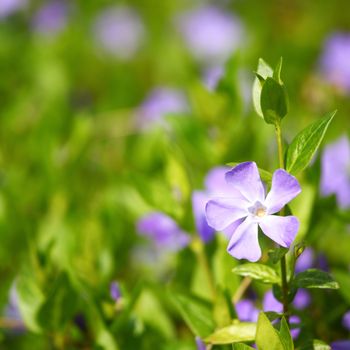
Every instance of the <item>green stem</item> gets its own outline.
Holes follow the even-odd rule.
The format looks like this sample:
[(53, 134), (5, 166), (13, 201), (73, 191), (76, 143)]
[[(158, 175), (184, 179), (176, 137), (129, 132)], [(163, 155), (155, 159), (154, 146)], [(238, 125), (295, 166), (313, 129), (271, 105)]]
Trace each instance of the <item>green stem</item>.
[[(286, 318), (286, 319), (288, 323), (289, 317), (288, 313), (289, 311), (288, 292), (289, 288), (288, 284), (287, 275), (286, 258), (284, 255), (281, 260), (281, 274), (282, 290), (283, 312)], [(281, 125), (280, 123), (276, 123), (275, 128), (276, 126), (276, 135), (278, 150), (279, 164), (280, 168), (284, 168), (283, 144), (282, 139)], [(283, 216), (284, 214), (284, 209), (280, 210), (280, 215)]]

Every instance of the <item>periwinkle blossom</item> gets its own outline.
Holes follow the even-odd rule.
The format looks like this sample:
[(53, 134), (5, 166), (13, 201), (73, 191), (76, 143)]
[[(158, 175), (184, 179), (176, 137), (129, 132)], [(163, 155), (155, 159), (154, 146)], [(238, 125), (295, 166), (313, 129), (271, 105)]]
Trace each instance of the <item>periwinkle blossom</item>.
[(1, 0), (0, 3), (0, 20), (9, 16), (25, 6), (27, 4), (27, 0)]
[(195, 340), (196, 344), (196, 349), (199, 350), (206, 350), (206, 346), (205, 344), (200, 337), (196, 336)]
[(148, 129), (155, 125), (164, 125), (167, 123), (163, 120), (168, 114), (178, 115), (182, 115), (189, 111), (187, 98), (181, 90), (167, 87), (160, 87), (152, 90), (140, 106), (137, 113), (137, 124), (140, 129)]
[(337, 202), (340, 208), (345, 209), (350, 208), (350, 143), (348, 137), (344, 135), (334, 142), (326, 146), (323, 152), (321, 160), (321, 191), (322, 195), (327, 196), (333, 194), (335, 194)]
[(67, 22), (67, 18), (68, 6), (66, 2), (61, 0), (54, 0), (46, 3), (41, 7), (35, 15), (33, 19), (33, 25), (34, 31), (43, 35), (54, 35), (63, 30)]
[(175, 221), (171, 218), (163, 213), (159, 212), (153, 212), (146, 215), (140, 219), (137, 223), (137, 230), (140, 234), (148, 237), (152, 240), (155, 245), (157, 249), (175, 252), (187, 246), (190, 242), (190, 238), (188, 234), (181, 230)]
[(113, 281), (110, 285), (110, 295), (112, 299), (116, 302), (118, 302), (120, 299), (122, 295), (119, 283), (115, 281)]
[(245, 322), (257, 322), (259, 314), (259, 310), (255, 306), (253, 301), (249, 299), (240, 299), (235, 305), (235, 309), (239, 320)]
[(332, 342), (331, 345), (331, 349), (334, 350), (349, 350), (350, 348), (350, 340), (337, 340), (339, 341)]
[(228, 194), (235, 196), (237, 195), (237, 191), (225, 181), (225, 175), (229, 169), (229, 167), (219, 166), (211, 169), (206, 176), (204, 181), (205, 189), (201, 191), (197, 190), (192, 193), (192, 205), (195, 222), (196, 229), (203, 242), (208, 243), (214, 236), (215, 230), (208, 225), (205, 213), (205, 208), (207, 203), (211, 197), (216, 196), (224, 196)]
[(116, 6), (104, 9), (98, 16), (93, 27), (94, 36), (97, 44), (103, 51), (124, 61), (132, 59), (140, 49), (145, 35), (145, 29), (139, 14), (132, 7)]
[(350, 311), (348, 311), (343, 315), (342, 322), (343, 327), (349, 331), (350, 331)]
[(328, 37), (325, 43), (322, 55), (320, 61), (320, 65), (321, 71), (326, 80), (333, 84), (339, 88), (345, 91), (350, 92), (350, 33), (335, 33)]
[(13, 284), (10, 289), (9, 294), (9, 299), (4, 311), (4, 313), (5, 317), (12, 321), (14, 324), (14, 331), (17, 332), (21, 332), (25, 330), (25, 327), (21, 313), (19, 308), (18, 297), (16, 289), (15, 284)]
[(242, 43), (243, 31), (240, 21), (234, 16), (227, 11), (223, 10), (218, 7), (212, 6), (204, 6), (190, 11), (181, 15), (177, 23), (180, 31), (188, 48), (194, 57), (200, 61), (210, 65), (224, 62)]
[(295, 272), (298, 273), (306, 270), (313, 267), (314, 265), (315, 255), (313, 249), (309, 247), (307, 247), (298, 258), (295, 265)]
[(211, 199), (206, 206), (206, 216), (209, 225), (218, 231), (226, 230), (231, 233), (231, 238), (228, 245), (227, 251), (234, 257), (238, 259), (246, 259), (253, 262), (259, 260), (262, 254), (258, 239), (258, 227), (260, 227), (265, 235), (281, 246), (289, 248), (293, 241), (299, 228), (299, 222), (297, 218), (293, 216), (283, 216), (271, 215), (278, 212), (290, 201), (300, 193), (301, 189), (299, 184), (295, 177), (291, 175), (282, 169), (276, 170), (273, 175), (271, 191), (266, 196), (264, 186), (261, 180), (257, 166), (255, 162), (244, 162), (235, 167), (226, 174), (226, 181), (238, 192), (236, 197), (228, 195)]
[(294, 308), (298, 310), (302, 310), (309, 306), (311, 302), (311, 298), (310, 294), (307, 290), (299, 288), (294, 298), (293, 303)]
[(209, 91), (214, 91), (218, 84), (224, 73), (224, 67), (222, 66), (213, 66), (208, 68), (204, 71), (203, 78), (203, 82)]

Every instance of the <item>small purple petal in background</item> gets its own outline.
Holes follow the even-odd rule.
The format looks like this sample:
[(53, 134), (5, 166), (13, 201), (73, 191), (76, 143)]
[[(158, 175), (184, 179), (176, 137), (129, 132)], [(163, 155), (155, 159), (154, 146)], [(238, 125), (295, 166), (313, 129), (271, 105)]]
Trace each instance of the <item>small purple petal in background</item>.
[(68, 6), (64, 1), (54, 0), (46, 3), (41, 7), (35, 15), (33, 21), (33, 27), (35, 32), (45, 35), (51, 35), (56, 34), (62, 30), (63, 30), (67, 22), (67, 16)]
[(331, 349), (334, 350), (349, 350), (350, 348), (350, 340), (339, 340), (332, 343), (331, 344)]
[(327, 196), (332, 194), (336, 194), (337, 203), (341, 208), (345, 209), (350, 207), (350, 143), (348, 138), (344, 135), (333, 143), (326, 146), (322, 155), (321, 164), (321, 191), (322, 195)]
[(140, 219), (137, 224), (137, 229), (140, 234), (147, 236), (152, 239), (155, 245), (160, 249), (164, 249), (168, 251), (177, 251), (183, 248), (189, 244), (190, 239), (189, 235), (180, 229), (177, 224), (173, 219), (166, 215), (160, 212), (155, 212), (148, 214)]
[(344, 327), (345, 328), (349, 331), (350, 331), (350, 311), (347, 311), (343, 316), (342, 320), (342, 324)]
[(259, 314), (259, 311), (255, 306), (252, 300), (246, 299), (242, 299), (236, 303), (235, 308), (237, 315), (239, 320), (245, 322), (257, 322)]
[(112, 299), (116, 302), (120, 299), (122, 295), (121, 292), (120, 287), (118, 283), (119, 282), (113, 281), (110, 286), (110, 295)]
[(306, 270), (313, 267), (314, 265), (314, 257), (315, 259), (314, 251), (310, 247), (306, 248), (298, 258), (295, 265), (295, 272), (298, 273)]
[(310, 294), (307, 290), (303, 289), (298, 289), (298, 290), (293, 301), (293, 306), (298, 310), (302, 310), (309, 306), (311, 302), (311, 298)]
[(206, 346), (204, 342), (202, 341), (200, 337), (196, 336), (195, 340), (196, 344), (196, 349), (199, 350), (206, 350)]
[[(295, 339), (299, 336), (300, 332), (300, 327), (296, 328), (291, 328), (290, 331), (291, 334), (293, 339)], [(294, 315), (290, 316), (290, 325), (292, 326), (294, 324), (299, 324), (301, 320), (300, 319), (298, 316)]]
[(0, 20), (14, 13), (18, 10), (22, 8), (27, 4), (27, 0), (1, 0), (0, 3)]
[(214, 236), (215, 231), (207, 223), (205, 213), (205, 206), (208, 201), (208, 197), (206, 193), (201, 191), (194, 191), (192, 195), (192, 205), (195, 222), (197, 232), (200, 236), (203, 242), (206, 243), (210, 241)]
[(210, 67), (205, 70), (203, 77), (203, 82), (209, 91), (214, 91), (217, 86), (217, 85), (224, 73), (224, 70), (223, 66), (213, 66), (215, 67)]
[(151, 127), (157, 124), (165, 124), (164, 118), (170, 114), (174, 114), (178, 115), (185, 114), (189, 109), (187, 100), (184, 94), (180, 91), (175, 89), (162, 87), (154, 89), (146, 98), (140, 107), (137, 116), (137, 120), (138, 128), (142, 129), (146, 129)]
[(283, 311), (283, 307), (281, 303), (274, 297), (272, 290), (270, 290), (265, 293), (262, 304), (263, 304), (263, 311), (272, 311), (278, 313), (284, 312)]
[(181, 15), (177, 23), (180, 31), (188, 48), (194, 57), (200, 61), (209, 64), (215, 64), (222, 63), (240, 46), (243, 41), (243, 31), (242, 26), (238, 19), (228, 12), (213, 6), (208, 6), (195, 9), (187, 13)]
[(5, 308), (4, 313), (5, 317), (9, 319), (14, 325), (13, 330), (16, 332), (22, 332), (25, 330), (25, 326), (23, 320), (22, 315), (21, 315), (18, 303), (18, 297), (15, 285), (14, 283), (11, 287), (9, 294), (9, 299), (8, 303)]
[(134, 57), (141, 45), (145, 35), (145, 30), (141, 19), (134, 9), (127, 7), (111, 7), (103, 10), (97, 18), (94, 24), (94, 34), (97, 45), (103, 49), (106, 52), (122, 60), (128, 60)]
[(350, 92), (350, 33), (333, 33), (325, 42), (324, 49), (320, 61), (320, 66), (321, 72), (325, 79), (339, 88), (346, 91)]

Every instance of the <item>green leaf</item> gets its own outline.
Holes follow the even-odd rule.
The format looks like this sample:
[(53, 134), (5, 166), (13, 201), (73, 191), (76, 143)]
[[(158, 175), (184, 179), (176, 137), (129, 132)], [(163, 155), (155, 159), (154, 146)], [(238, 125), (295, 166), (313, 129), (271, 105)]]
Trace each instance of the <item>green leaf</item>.
[(331, 347), (322, 341), (317, 339), (315, 339), (313, 340), (308, 342), (304, 345), (299, 348), (301, 350), (331, 350)]
[(273, 73), (273, 77), (281, 86), (283, 83), (281, 79), (281, 72), (283, 60), (283, 58), (281, 57)]
[[(272, 181), (272, 173), (268, 171), (261, 168), (258, 168), (260, 174), (261, 180), (267, 183), (271, 183)], [(235, 162), (231, 162), (226, 164), (229, 166), (230, 166), (234, 167), (241, 163)]]
[(288, 147), (286, 159), (286, 168), (288, 172), (294, 175), (305, 169), (313, 157), (319, 147), (328, 128), (337, 111), (330, 112), (326, 116), (310, 125), (296, 135), (289, 147)]
[(198, 298), (180, 293), (171, 292), (170, 295), (175, 305), (184, 319), (187, 324), (194, 334), (204, 338), (211, 334), (215, 328), (215, 323), (212, 316), (212, 309), (209, 304)]
[(262, 87), (260, 102), (263, 115), (265, 121), (269, 124), (274, 124), (279, 123), (282, 118), (287, 114), (288, 110), (288, 100), (286, 91), (284, 85), (280, 84), (272, 78), (268, 77)]
[(338, 270), (333, 270), (332, 272), (336, 279), (339, 283), (340, 287), (339, 291), (348, 304), (349, 306), (350, 304), (350, 276), (349, 272), (340, 270), (336, 269)]
[(280, 283), (280, 278), (274, 269), (266, 265), (261, 264), (257, 263), (247, 263), (238, 266), (233, 269), (232, 271), (237, 274), (241, 276), (246, 276), (259, 281), (263, 283), (269, 283), (273, 284), (276, 283)]
[(276, 248), (268, 252), (269, 257), (271, 260), (273, 264), (275, 264), (279, 262), (283, 256), (285, 256), (289, 250), (288, 248), (280, 247), (281, 248)]
[(289, 327), (284, 317), (282, 317), (282, 319), (280, 329), (280, 338), (284, 346), (284, 349), (287, 350), (294, 350), (294, 346), (292, 337), (290, 333)]
[(217, 327), (223, 327), (227, 326), (231, 324), (231, 319), (234, 318), (235, 314), (233, 306), (231, 299), (230, 294), (219, 289), (218, 288), (217, 293), (215, 300), (213, 311), (213, 317), (215, 321)]
[(237, 344), (233, 344), (232, 349), (233, 350), (253, 350), (255, 349), (243, 343), (235, 343)]
[[(260, 104), (261, 97), (262, 83), (257, 76), (254, 81), (252, 94), (253, 96), (253, 104), (256, 111), (259, 116), (263, 118), (263, 115)], [(273, 73), (273, 69), (262, 59), (260, 58), (258, 63), (257, 72), (258, 75), (265, 80), (268, 77), (272, 77)]]
[(316, 269), (309, 269), (296, 275), (292, 283), (296, 288), (311, 288), (332, 289), (338, 289), (339, 287), (338, 283), (334, 280), (332, 276), (326, 272)]
[(256, 323), (246, 322), (240, 322), (242, 323), (237, 323), (217, 330), (212, 334), (205, 339), (205, 343), (206, 342), (213, 344), (230, 344), (235, 342), (252, 341), (255, 339), (256, 329)]
[(75, 307), (78, 300), (77, 295), (71, 284), (67, 273), (63, 272), (54, 282), (51, 287), (48, 295), (45, 301), (39, 310), (37, 318), (42, 327), (43, 328), (51, 330), (58, 330), (62, 329), (73, 316), (75, 312)]
[(258, 323), (257, 326), (256, 339), (257, 348), (260, 350), (285, 350), (284, 346), (276, 329), (272, 325), (266, 315), (262, 311), (259, 315)]

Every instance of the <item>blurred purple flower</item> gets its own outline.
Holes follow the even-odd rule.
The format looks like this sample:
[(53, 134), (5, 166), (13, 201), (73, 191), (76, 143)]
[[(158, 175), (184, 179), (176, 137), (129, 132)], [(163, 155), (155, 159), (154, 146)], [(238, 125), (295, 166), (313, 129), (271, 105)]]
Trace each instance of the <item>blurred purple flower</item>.
[(314, 252), (312, 249), (312, 248), (307, 247), (298, 258), (295, 265), (295, 272), (298, 273), (306, 270), (313, 267), (314, 265), (314, 261), (315, 257)]
[(309, 293), (309, 292), (304, 289), (298, 289), (293, 301), (293, 306), (298, 310), (302, 310), (309, 306), (311, 301), (311, 297)]
[(0, 20), (12, 14), (18, 10), (22, 8), (27, 4), (27, 0), (1, 0), (0, 3)]
[(225, 179), (225, 175), (230, 168), (226, 167), (215, 167), (209, 171), (205, 179), (205, 191), (194, 191), (192, 195), (192, 205), (196, 228), (197, 232), (200, 236), (203, 242), (207, 242), (211, 240), (214, 236), (215, 232), (213, 228), (208, 225), (205, 213), (205, 208), (207, 203), (211, 197), (231, 195), (232, 197), (239, 195), (238, 191), (228, 184)]
[(252, 301), (248, 299), (242, 299), (235, 304), (235, 308), (238, 318), (240, 321), (251, 322), (257, 322), (259, 314), (259, 310), (257, 309)]
[(156, 246), (160, 249), (164, 249), (170, 251), (177, 251), (189, 244), (190, 239), (189, 235), (180, 229), (177, 224), (173, 219), (166, 215), (160, 212), (153, 212), (148, 214), (140, 219), (137, 224), (137, 229), (140, 234), (148, 237), (152, 239)]
[(67, 17), (68, 7), (65, 1), (54, 0), (46, 3), (41, 7), (35, 15), (33, 19), (33, 27), (35, 31), (41, 34), (46, 35), (54, 35), (63, 30), (66, 25), (67, 21)]
[(340, 88), (346, 91), (350, 91), (350, 33), (334, 33), (326, 40), (323, 51), (320, 61), (320, 67), (323, 74), (326, 80)]
[(342, 320), (342, 324), (344, 327), (345, 328), (350, 331), (350, 311), (347, 311), (343, 316)]
[(121, 292), (120, 287), (118, 282), (114, 281), (113, 281), (110, 286), (110, 295), (112, 299), (116, 302), (120, 299), (122, 295)]
[(213, 6), (205, 6), (191, 11), (180, 16), (177, 24), (182, 35), (189, 49), (195, 58), (202, 62), (212, 64), (222, 63), (229, 57), (231, 53), (237, 49), (242, 41), (243, 31), (242, 26), (238, 19), (228, 12)]
[(165, 124), (164, 117), (169, 114), (176, 114), (180, 115), (188, 112), (188, 103), (186, 98), (184, 94), (180, 91), (175, 89), (167, 88), (156, 88), (147, 96), (145, 100), (140, 107), (137, 116), (137, 121), (138, 127), (142, 129), (146, 129), (157, 124)]
[(327, 196), (332, 194), (336, 195), (337, 202), (340, 207), (344, 209), (350, 207), (350, 144), (348, 138), (344, 135), (336, 141), (326, 146), (322, 155), (321, 164), (322, 168), (321, 179), (321, 191), (322, 195)]
[(9, 299), (4, 311), (4, 313), (5, 317), (9, 319), (13, 324), (13, 328), (14, 332), (22, 332), (25, 330), (25, 326), (20, 311), (18, 301), (18, 297), (16, 289), (15, 284), (13, 284), (9, 292)]
[(195, 340), (196, 344), (196, 349), (199, 350), (206, 350), (206, 346), (204, 342), (202, 341), (200, 337), (196, 336)]
[(206, 69), (204, 73), (203, 80), (204, 85), (206, 86), (208, 90), (213, 91), (217, 86), (217, 85), (224, 73), (224, 67), (222, 66), (214, 66)]
[(331, 344), (331, 349), (334, 350), (349, 350), (350, 348), (350, 340), (339, 340), (332, 343)]
[(296, 178), (282, 169), (276, 170), (273, 175), (271, 191), (265, 196), (265, 189), (261, 181), (258, 169), (255, 162), (246, 162), (238, 165), (226, 174), (226, 181), (240, 193), (236, 197), (228, 196), (215, 198), (209, 201), (206, 206), (206, 215), (208, 224), (216, 230), (221, 231), (226, 229), (230, 231), (232, 236), (227, 249), (232, 256), (238, 259), (246, 259), (253, 262), (259, 260), (261, 256), (261, 250), (258, 239), (258, 226), (260, 226), (264, 234), (283, 247), (289, 247), (293, 241), (299, 228), (299, 222), (297, 218), (293, 216), (280, 216), (272, 215), (280, 210), (290, 201), (301, 192), (300, 186)]
[(125, 7), (115, 6), (113, 7), (107, 8), (100, 13), (95, 22), (93, 27), (95, 39), (98, 45), (106, 52), (122, 60), (128, 60), (135, 56), (141, 45), (145, 34), (144, 26), (137, 12), (133, 8)]

